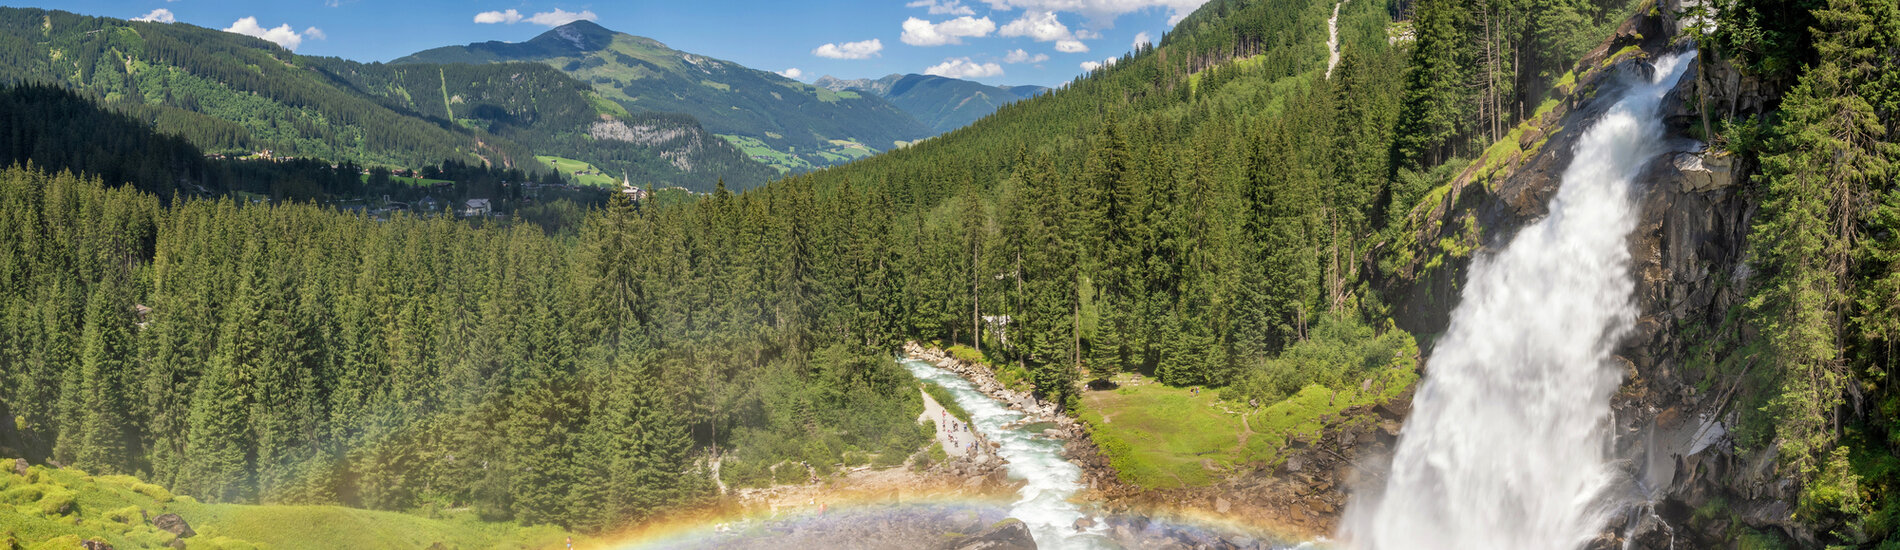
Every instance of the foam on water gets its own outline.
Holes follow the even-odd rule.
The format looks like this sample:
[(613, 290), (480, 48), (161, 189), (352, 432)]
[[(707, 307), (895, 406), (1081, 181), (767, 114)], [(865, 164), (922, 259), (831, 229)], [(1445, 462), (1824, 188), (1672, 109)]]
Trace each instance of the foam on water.
[(1081, 469), (1063, 456), (1063, 443), (1020, 428), (1008, 429), (1009, 424), (1023, 419), (1024, 415), (983, 394), (968, 381), (954, 373), (919, 360), (905, 358), (902, 363), (916, 378), (938, 384), (949, 390), (958, 404), (971, 416), (972, 424), (983, 436), (1000, 445), (998, 455), (1005, 459), (1009, 476), (1025, 482), (1010, 510), (1010, 516), (1023, 521), (1030, 529), (1039, 547), (1047, 549), (1110, 548), (1101, 523), (1086, 531), (1076, 531), (1073, 524), (1084, 515), (1080, 507), (1070, 499), (1084, 488), (1081, 482)]
[(1630, 83), (1621, 99), (1581, 136), (1546, 217), (1522, 229), (1501, 252), (1475, 260), (1461, 299), (1428, 364), (1428, 376), (1418, 391), (1394, 455), (1391, 471), (1382, 494), (1355, 499), (1342, 526), (1342, 537), (1355, 547), (1370, 549), (1567, 549), (1580, 547), (1596, 535), (1619, 504), (1607, 491), (1621, 481), (1611, 465), (1609, 396), (1621, 382), (1624, 373), (1610, 362), (1613, 351), (1632, 324), (1636, 313), (1628, 238), (1638, 222), (1633, 180), (1662, 150), (1661, 97), (1679, 80), (1694, 53), (1661, 57), (1650, 79)]

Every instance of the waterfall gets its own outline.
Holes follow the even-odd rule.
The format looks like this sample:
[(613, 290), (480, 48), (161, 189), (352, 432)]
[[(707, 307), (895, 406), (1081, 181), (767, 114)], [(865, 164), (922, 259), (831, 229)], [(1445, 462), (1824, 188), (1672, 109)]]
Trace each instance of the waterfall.
[(1610, 456), (1610, 396), (1625, 375), (1610, 357), (1636, 316), (1628, 237), (1638, 222), (1633, 181), (1645, 164), (1661, 153), (1662, 125), (1658, 107), (1662, 96), (1678, 81), (1694, 53), (1661, 57), (1647, 81), (1631, 82), (1617, 102), (1582, 134), (1546, 217), (1522, 229), (1500, 252), (1475, 259), (1461, 300), (1428, 363), (1428, 377), (1417, 392), (1382, 494), (1355, 499), (1342, 526), (1341, 537), (1364, 549), (1574, 549), (1595, 537), (1617, 505), (1608, 490), (1620, 482)]

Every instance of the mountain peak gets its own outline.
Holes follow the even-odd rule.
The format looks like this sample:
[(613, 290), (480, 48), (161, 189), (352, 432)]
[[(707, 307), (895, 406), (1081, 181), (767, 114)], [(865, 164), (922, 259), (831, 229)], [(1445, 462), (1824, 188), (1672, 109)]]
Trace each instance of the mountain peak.
[(529, 43), (545, 47), (556, 47), (581, 52), (595, 52), (606, 48), (611, 44), (618, 33), (589, 20), (579, 20), (554, 28), (529, 41)]

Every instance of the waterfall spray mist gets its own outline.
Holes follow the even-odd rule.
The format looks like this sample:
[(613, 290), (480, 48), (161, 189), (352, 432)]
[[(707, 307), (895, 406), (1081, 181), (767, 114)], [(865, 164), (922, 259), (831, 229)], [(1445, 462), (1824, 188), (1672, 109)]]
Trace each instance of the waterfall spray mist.
[(1662, 126), (1658, 108), (1661, 98), (1679, 79), (1694, 53), (1659, 58), (1651, 79), (1630, 85), (1616, 104), (1582, 134), (1546, 217), (1522, 229), (1501, 252), (1476, 259), (1460, 302), (1428, 365), (1428, 377), (1417, 393), (1382, 494), (1355, 500), (1343, 525), (1342, 537), (1365, 549), (1558, 549), (1579, 547), (1595, 536), (1617, 504), (1605, 495), (1619, 478), (1609, 462), (1610, 397), (1624, 373), (1611, 365), (1611, 353), (1632, 324), (1634, 283), (1627, 238), (1638, 222), (1632, 180), (1661, 152)]

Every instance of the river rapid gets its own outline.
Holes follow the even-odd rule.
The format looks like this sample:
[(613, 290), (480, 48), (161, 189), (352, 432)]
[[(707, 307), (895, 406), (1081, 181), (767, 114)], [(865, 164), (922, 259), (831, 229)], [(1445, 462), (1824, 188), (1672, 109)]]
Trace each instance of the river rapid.
[(900, 362), (917, 379), (938, 384), (949, 390), (959, 406), (969, 413), (972, 425), (988, 440), (998, 445), (997, 454), (1006, 460), (1009, 478), (1025, 482), (1009, 512), (1009, 516), (1023, 521), (1029, 528), (1040, 549), (1080, 549), (1115, 548), (1105, 535), (1106, 523), (1097, 522), (1086, 530), (1076, 530), (1075, 524), (1086, 515), (1072, 499), (1084, 489), (1081, 468), (1063, 456), (1064, 441), (1031, 432), (1021, 424), (1026, 415), (1009, 408), (986, 395), (961, 376), (918, 359), (906, 358)]

